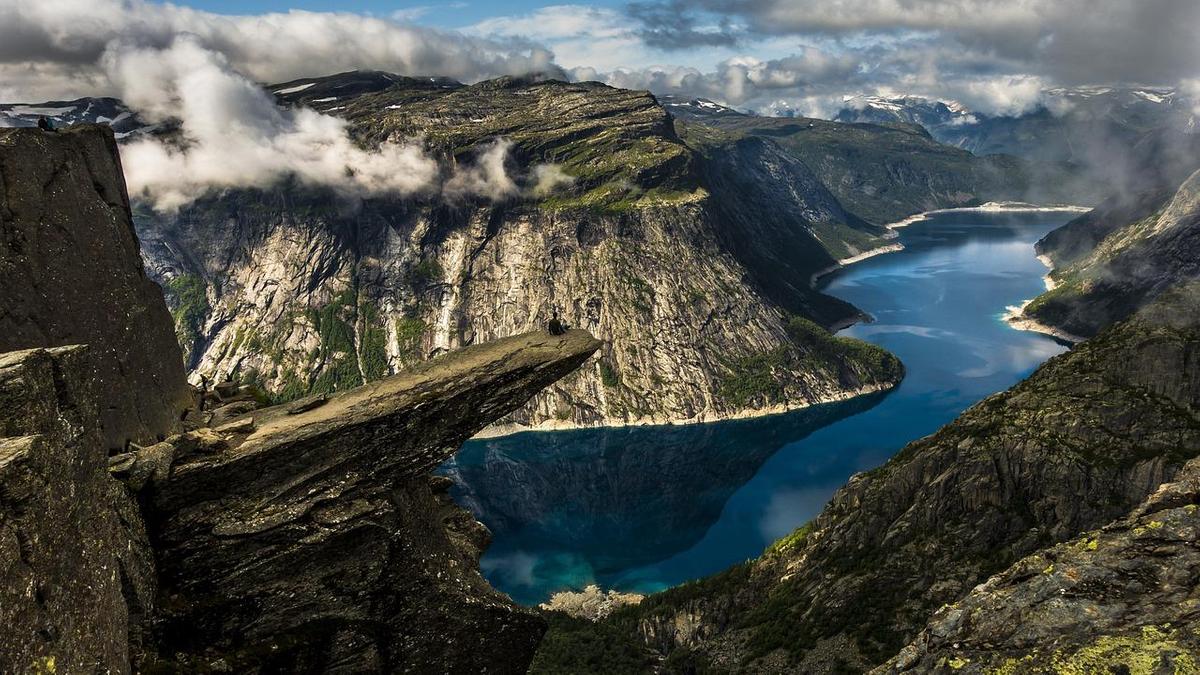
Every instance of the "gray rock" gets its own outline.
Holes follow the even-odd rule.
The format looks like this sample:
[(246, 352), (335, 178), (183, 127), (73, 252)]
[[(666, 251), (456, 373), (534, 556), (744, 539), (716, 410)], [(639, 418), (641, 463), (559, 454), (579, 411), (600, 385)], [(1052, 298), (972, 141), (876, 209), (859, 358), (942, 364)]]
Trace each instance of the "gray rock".
[(207, 425), (213, 427), (219, 427), (238, 417), (257, 409), (259, 406), (255, 401), (249, 400), (244, 400), (231, 403), (221, 406), (212, 411), (212, 416), (208, 419)]
[(248, 434), (254, 431), (256, 427), (255, 421), (253, 417), (243, 417), (216, 427), (212, 430), (219, 434), (229, 435), (230, 434)]
[(309, 396), (296, 401), (290, 404), (287, 409), (288, 414), (297, 414), (309, 411), (325, 404), (328, 400), (328, 396), (324, 394)]
[(933, 616), (928, 625), (898, 656), (874, 671), (880, 675), (904, 673), (990, 673), (1004, 669), (1013, 673), (1106, 672), (1187, 673), (1200, 671), (1200, 640), (1195, 631), (1200, 604), (1194, 593), (1200, 582), (1200, 550), (1197, 546), (1200, 529), (1200, 460), (1191, 460), (1174, 482), (1163, 485), (1127, 517), (1021, 560)]
[(142, 265), (112, 131), (103, 126), (83, 126), (53, 134), (27, 129), (0, 129), (0, 255), (0, 351), (88, 343), (92, 352), (92, 376), (106, 400), (100, 407), (102, 439), (108, 448), (122, 448), (127, 441), (151, 444), (175, 430), (191, 401), (172, 324), (159, 287), (147, 278)]
[(254, 412), (255, 429), (216, 454), (197, 454), (176, 463), (168, 481), (153, 484), (151, 504), (164, 599), (162, 654), (171, 654), (184, 670), (216, 656), (224, 659), (236, 670), (355, 670), (447, 672), (525, 672), (543, 629), (541, 619), (496, 592), (481, 578), (475, 565), (488, 537), (467, 513), (431, 491), (429, 473), (481, 428), (520, 406), (541, 388), (578, 368), (601, 344), (578, 329), (557, 338), (536, 332), (451, 352), (412, 370), (330, 398), (325, 405), (296, 415), (283, 405)]
[(0, 354), (0, 628), (0, 672), (131, 672), (131, 660), (141, 648), (155, 592), (154, 563), (139, 511), (120, 483), (109, 477), (107, 456), (97, 423), (101, 403), (95, 393), (91, 356), (83, 347), (40, 349)]
[(177, 451), (173, 444), (166, 442), (161, 442), (145, 448), (130, 444), (134, 449), (132, 461), (127, 470), (118, 476), (133, 492), (139, 492), (152, 482), (162, 482), (169, 476)]

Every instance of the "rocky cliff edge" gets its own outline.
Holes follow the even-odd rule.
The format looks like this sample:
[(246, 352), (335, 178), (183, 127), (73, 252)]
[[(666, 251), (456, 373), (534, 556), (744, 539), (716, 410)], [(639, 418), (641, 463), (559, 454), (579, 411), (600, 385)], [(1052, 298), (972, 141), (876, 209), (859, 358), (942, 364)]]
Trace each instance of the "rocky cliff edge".
[[(491, 588), (478, 573), (478, 560), (490, 534), (446, 495), (446, 481), (428, 474), (466, 439), (585, 362), (601, 345), (583, 330), (556, 336), (535, 332), (467, 347), (363, 387), (258, 410), (249, 387), (224, 381), (198, 398), (221, 407), (204, 410), (182, 382), (182, 362), (171, 338), (172, 322), (159, 291), (142, 273), (111, 131), (90, 127), (55, 134), (29, 129), (0, 133), (0, 268), (7, 281), (0, 291), (0, 336), (29, 343), (30, 349), (0, 353), (0, 627), (0, 672), (525, 672), (544, 629), (541, 619)], [(66, 339), (87, 340), (87, 346), (56, 346)]]

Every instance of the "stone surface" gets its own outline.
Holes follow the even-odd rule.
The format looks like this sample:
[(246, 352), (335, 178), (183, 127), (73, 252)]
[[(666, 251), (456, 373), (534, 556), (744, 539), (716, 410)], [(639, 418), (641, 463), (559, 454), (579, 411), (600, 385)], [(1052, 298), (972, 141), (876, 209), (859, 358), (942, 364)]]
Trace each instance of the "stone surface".
[(89, 344), (93, 377), (104, 400), (99, 406), (102, 438), (107, 447), (120, 448), (128, 441), (151, 444), (174, 430), (190, 401), (180, 351), (171, 329), (172, 324), (159, 287), (145, 276), (131, 219), (124, 180), (111, 129), (101, 126), (85, 126), (51, 134), (35, 129), (0, 129), (0, 279), (0, 352), (35, 347)]
[(106, 452), (99, 433), (98, 416), (101, 404), (93, 383), (92, 355), (86, 348), (75, 346), (48, 350), (38, 349), (0, 354), (0, 628), (0, 671), (57, 673), (130, 672), (131, 658), (141, 648), (146, 620), (152, 611), (155, 586), (153, 562), (138, 506), (108, 473)]
[(540, 609), (562, 612), (570, 616), (594, 621), (604, 618), (620, 607), (639, 604), (644, 598), (643, 594), (625, 593), (614, 590), (602, 591), (595, 583), (587, 586), (581, 591), (563, 591), (554, 594), (548, 602), (539, 605)]
[(473, 518), (431, 489), (428, 473), (478, 430), (516, 408), (542, 388), (578, 368), (601, 345), (586, 332), (575, 329), (559, 337), (535, 332), (471, 347), (435, 358), (412, 370), (329, 398), (325, 405), (294, 414), (287, 405), (253, 411), (254, 430), (228, 425), (233, 439), (223, 451), (178, 457), (167, 480), (150, 485), (150, 530), (156, 542), (162, 588), (163, 619), (159, 634), (160, 664), (187, 669), (219, 659), (237, 671), (525, 672), (544, 627), (535, 613), (517, 607), (481, 579), (476, 563), (487, 538)]
[(916, 639), (876, 673), (1044, 673), (1077, 672), (1200, 673), (1200, 639), (1195, 631), (1200, 604), (1195, 592), (1200, 583), (1200, 460), (1191, 460), (1173, 482), (1160, 487), (1127, 517), (1023, 559), (973, 590), (965, 598), (939, 610)]

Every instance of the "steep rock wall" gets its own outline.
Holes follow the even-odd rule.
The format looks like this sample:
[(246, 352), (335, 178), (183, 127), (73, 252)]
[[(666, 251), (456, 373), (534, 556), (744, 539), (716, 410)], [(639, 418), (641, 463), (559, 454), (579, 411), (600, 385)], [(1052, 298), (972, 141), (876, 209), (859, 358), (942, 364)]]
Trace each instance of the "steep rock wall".
[[(194, 368), (215, 377), (251, 372), (272, 391), (303, 393), (355, 386), (447, 350), (543, 327), (555, 310), (569, 324), (587, 329), (606, 342), (599, 359), (542, 393), (508, 421), (527, 426), (563, 426), (705, 420), (826, 401), (890, 387), (900, 376), (895, 362), (869, 346), (851, 354), (815, 326), (789, 333), (787, 317), (744, 280), (745, 270), (714, 240), (712, 217), (703, 204), (666, 206), (613, 215), (478, 206), (456, 210), (369, 201), (344, 217), (302, 210), (303, 198), (272, 194), (219, 197), (200, 208), (230, 214), (215, 238), (181, 214), (169, 225), (145, 230), (151, 260), (167, 260), (160, 274), (214, 279), (212, 309), (194, 340), (203, 346), (194, 356)], [(743, 392), (728, 383), (749, 370), (766, 371)], [(171, 252), (205, 250), (193, 267)]]
[[(809, 288), (812, 273), (834, 264), (837, 255), (881, 242), (881, 231), (848, 215), (803, 165), (758, 140), (725, 174), (761, 165), (780, 216), (769, 220), (724, 205), (741, 184), (699, 171), (697, 153), (676, 135), (671, 117), (649, 94), (588, 83), (540, 82), (505, 78), (466, 87), (402, 81), (336, 101), (364, 144), (421, 135), (448, 172), (470, 167), (498, 137), (511, 143), (504, 168), (521, 190), (500, 200), (430, 194), (414, 199), (347, 200), (327, 191), (288, 186), (268, 191), (233, 190), (211, 195), (173, 214), (143, 212), (138, 220), (153, 275), (167, 281), (191, 367), (204, 375), (252, 377), (282, 398), (355, 386), (449, 349), (542, 327), (556, 309), (567, 323), (590, 330), (606, 343), (600, 358), (540, 395), (506, 421), (509, 425), (550, 427), (708, 420), (782, 410), (891, 387), (901, 375), (897, 363), (871, 347), (835, 340), (817, 326), (791, 323), (794, 314), (828, 327), (857, 314), (856, 309)], [(547, 166), (567, 177), (545, 192), (534, 179)], [(315, 81), (313, 90), (344, 77)]]
[(112, 131), (107, 126), (84, 126), (53, 134), (29, 129), (0, 130), (0, 279), (0, 352), (36, 347), (89, 344), (94, 380), (106, 397), (100, 408), (102, 438), (107, 447), (120, 448), (128, 441), (153, 442), (177, 427), (190, 399), (181, 357), (158, 286), (146, 277), (128, 207), (125, 184)]
[(107, 453), (97, 426), (102, 401), (94, 379), (93, 354), (83, 346), (0, 353), (0, 627), (0, 670), (7, 672), (130, 672), (132, 657), (138, 653), (154, 603), (155, 583), (153, 558), (137, 505), (107, 470)]

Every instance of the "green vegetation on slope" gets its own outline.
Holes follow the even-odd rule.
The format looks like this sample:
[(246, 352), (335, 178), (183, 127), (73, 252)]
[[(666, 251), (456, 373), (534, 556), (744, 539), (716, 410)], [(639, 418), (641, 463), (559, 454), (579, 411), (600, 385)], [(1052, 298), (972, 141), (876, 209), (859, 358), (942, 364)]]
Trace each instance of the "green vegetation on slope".
[(896, 357), (879, 347), (859, 340), (835, 336), (810, 320), (795, 315), (787, 323), (788, 343), (767, 351), (728, 360), (725, 364), (729, 372), (720, 384), (720, 393), (730, 403), (742, 407), (755, 403), (776, 404), (785, 402), (789, 391), (796, 385), (794, 372), (825, 373), (841, 379), (845, 384), (894, 383), (903, 377), (903, 366)]
[(328, 393), (352, 388), (364, 383), (357, 364), (354, 331), (356, 300), (356, 291), (352, 285), (321, 307), (308, 310), (307, 317), (321, 340), (315, 358), (319, 373), (309, 386), (309, 393)]
[(211, 310), (207, 297), (207, 285), (203, 279), (195, 275), (180, 275), (168, 281), (166, 287), (168, 298), (173, 300), (174, 309), (172, 311), (177, 337), (184, 350), (185, 361), (190, 361), (192, 351), (200, 341), (203, 324)]

